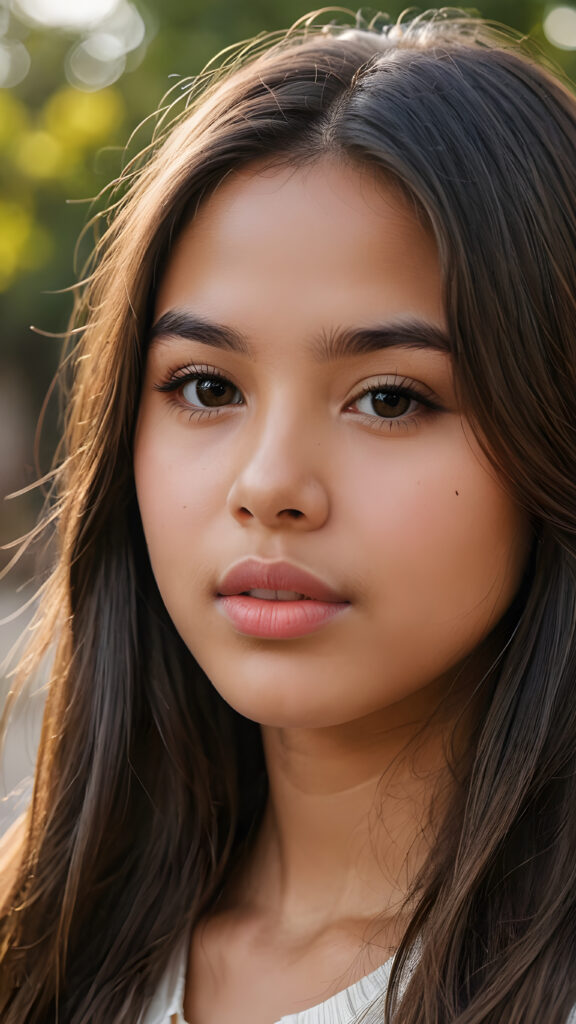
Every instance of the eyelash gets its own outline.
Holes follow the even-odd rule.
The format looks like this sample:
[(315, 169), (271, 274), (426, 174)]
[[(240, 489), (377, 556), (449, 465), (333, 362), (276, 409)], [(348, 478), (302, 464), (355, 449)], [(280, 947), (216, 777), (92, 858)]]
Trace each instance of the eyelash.
[[(347, 403), (347, 408), (361, 401), (365, 396), (385, 390), (389, 394), (398, 397), (405, 397), (420, 404), (420, 411), (397, 417), (380, 417), (376, 414), (356, 413), (356, 416), (373, 428), (391, 431), (416, 426), (424, 415), (431, 415), (442, 410), (442, 406), (433, 399), (431, 391), (423, 386), (416, 387), (414, 382), (404, 377), (400, 378), (392, 375), (392, 379), (384, 378), (364, 387)], [(187, 413), (189, 420), (202, 420), (219, 414), (223, 410), (235, 405), (244, 405), (244, 401), (231, 403), (225, 406), (209, 408), (193, 408), (184, 404), (184, 400), (178, 398), (179, 391), (188, 383), (207, 379), (234, 388), (241, 394), (240, 389), (213, 366), (205, 365), (194, 365), (179, 368), (169, 371), (165, 379), (153, 386), (156, 391), (168, 394), (171, 402), (179, 411)]]
[[(187, 413), (190, 420), (195, 419), (199, 420), (211, 417), (220, 413), (223, 409), (231, 406), (208, 409), (193, 409), (177, 397), (178, 392), (187, 384), (199, 380), (208, 379), (226, 385), (230, 385), (239, 392), (240, 390), (236, 385), (222, 374), (214, 367), (202, 364), (192, 366), (180, 367), (168, 373), (164, 381), (154, 385), (154, 390), (168, 394), (173, 405), (179, 410)], [(231, 403), (239, 405), (244, 403)]]

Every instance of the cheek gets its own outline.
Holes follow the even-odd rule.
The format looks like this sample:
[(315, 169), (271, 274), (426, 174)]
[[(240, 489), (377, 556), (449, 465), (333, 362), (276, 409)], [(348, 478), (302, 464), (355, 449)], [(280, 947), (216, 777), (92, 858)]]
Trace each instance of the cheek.
[[(527, 520), (500, 484), (483, 455), (466, 439), (459, 426), (443, 438), (436, 436), (430, 445), (405, 443), (402, 451), (387, 458), (384, 472), (375, 472), (375, 466), (358, 465), (349, 492), (364, 493), (360, 539), (364, 553), (361, 561), (369, 566), (370, 556), (382, 574), (375, 584), (399, 612), (412, 608), (415, 622), (419, 617), (438, 624), (454, 623), (455, 628), (472, 629), (473, 638), (489, 629), (506, 609), (518, 587), (529, 550), (531, 533)], [(368, 492), (365, 481), (371, 481)]]
[(203, 528), (209, 523), (214, 512), (214, 501), (225, 501), (222, 479), (217, 460), (208, 458), (204, 450), (191, 457), (190, 442), (179, 444), (178, 435), (172, 429), (168, 445), (162, 423), (151, 431), (144, 418), (136, 433), (134, 452), (134, 471), (139, 508), (154, 573), (162, 590), (164, 580), (176, 581), (187, 557), (202, 545)]

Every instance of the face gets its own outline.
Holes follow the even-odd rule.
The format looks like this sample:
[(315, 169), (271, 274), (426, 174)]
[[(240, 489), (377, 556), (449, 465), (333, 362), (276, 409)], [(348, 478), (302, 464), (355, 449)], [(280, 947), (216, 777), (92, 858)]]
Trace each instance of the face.
[(242, 714), (263, 724), (290, 727), (335, 726), (377, 713), (451, 681), (461, 665), (500, 620), (520, 582), (528, 547), (528, 526), (483, 455), (457, 402), (446, 343), (440, 270), (434, 241), (400, 193), (367, 170), (324, 161), (305, 168), (253, 168), (228, 177), (183, 231), (171, 255), (158, 294), (135, 438), (135, 474), (138, 499), (152, 566), (164, 603), (181, 637), (225, 700)]

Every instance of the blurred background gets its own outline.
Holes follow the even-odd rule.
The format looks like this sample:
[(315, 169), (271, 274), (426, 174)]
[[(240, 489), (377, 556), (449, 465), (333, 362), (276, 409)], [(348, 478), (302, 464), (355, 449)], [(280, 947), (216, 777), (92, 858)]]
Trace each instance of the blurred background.
[[(91, 200), (122, 170), (128, 139), (136, 132), (128, 152), (137, 152), (151, 136), (148, 115), (160, 104), (163, 94), (181, 78), (196, 74), (213, 55), (228, 45), (261, 32), (285, 28), (314, 8), (308, 0), (95, 0), (0, 0), (0, 545), (8, 545), (31, 529), (42, 506), (42, 491), (34, 490), (17, 497), (4, 497), (27, 487), (50, 468), (58, 431), (57, 402), (45, 402), (61, 351), (60, 333), (64, 331), (73, 305), (69, 291), (88, 252), (89, 237), (74, 254), (77, 240), (91, 213)], [(545, 3), (540, 0), (483, 0), (474, 11), (530, 35), (553, 61), (576, 80), (576, 4)], [(25, 800), (30, 787), (21, 780), (31, 773), (43, 698), (38, 693), (19, 708), (8, 736), (0, 788), (0, 833)], [(28, 624), (29, 609), (22, 610), (43, 568), (37, 554), (24, 557), (0, 582), (0, 663)], [(383, 10), (394, 20), (407, 5), (399, 0), (384, 0)], [(0, 706), (11, 684), (6, 666), (0, 673)], [(0, 569), (7, 566), (14, 549), (1, 551)], [(378, 8), (361, 8), (368, 19)]]

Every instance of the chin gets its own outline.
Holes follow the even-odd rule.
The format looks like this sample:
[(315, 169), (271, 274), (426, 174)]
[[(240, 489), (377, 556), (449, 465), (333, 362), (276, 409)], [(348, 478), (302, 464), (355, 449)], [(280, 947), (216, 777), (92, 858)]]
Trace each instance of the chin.
[(384, 694), (381, 685), (373, 692), (362, 695), (357, 688), (346, 688), (348, 692), (339, 694), (331, 679), (321, 680), (311, 680), (301, 676), (295, 684), (294, 678), (280, 680), (277, 673), (263, 680), (235, 678), (232, 685), (228, 677), (221, 685), (217, 674), (207, 673), (213, 685), (224, 701), (244, 717), (264, 727), (287, 729), (313, 729), (336, 728), (372, 715), (386, 713), (386, 708), (400, 702), (409, 695), (400, 689)]
[(357, 708), (337, 706), (331, 693), (318, 693), (318, 687), (302, 686), (272, 678), (265, 683), (260, 684), (252, 679), (244, 685), (237, 678), (231, 687), (229, 679), (221, 686), (217, 677), (208, 675), (213, 685), (224, 701), (244, 717), (264, 727), (276, 728), (311, 729), (334, 727), (344, 724), (365, 714)]

